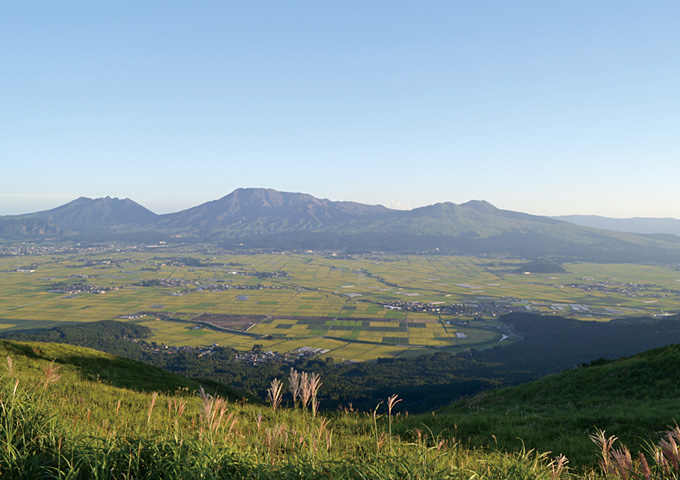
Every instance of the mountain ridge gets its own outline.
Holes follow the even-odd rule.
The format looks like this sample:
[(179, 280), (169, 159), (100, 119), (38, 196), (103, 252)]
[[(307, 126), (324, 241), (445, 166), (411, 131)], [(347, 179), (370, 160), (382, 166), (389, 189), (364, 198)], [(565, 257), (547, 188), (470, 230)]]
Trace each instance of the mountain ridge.
[(598, 261), (680, 261), (680, 238), (617, 232), (581, 226), (558, 219), (501, 209), (483, 200), (474, 200), (458, 205), (447, 201), (404, 211), (381, 206), (316, 198), (309, 194), (284, 192), (263, 188), (240, 188), (223, 197), (178, 212), (158, 215), (132, 200), (107, 197), (96, 199), (82, 197), (54, 209), (22, 215), (0, 217), (0, 240), (29, 239), (129, 240), (146, 241), (152, 237), (165, 240), (181, 237), (183, 242), (206, 241), (221, 244), (227, 248), (320, 249), (337, 249), (351, 251), (435, 252), (465, 254), (508, 254), (529, 257), (545, 256), (579, 258)]

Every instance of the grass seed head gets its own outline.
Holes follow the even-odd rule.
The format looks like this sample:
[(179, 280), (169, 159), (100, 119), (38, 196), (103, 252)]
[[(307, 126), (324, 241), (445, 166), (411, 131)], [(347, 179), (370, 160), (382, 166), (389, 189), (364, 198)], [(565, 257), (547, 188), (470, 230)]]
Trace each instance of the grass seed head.
[(7, 356), (7, 366), (8, 376), (13, 376), (14, 370), (13, 360), (11, 356)]
[(293, 398), (293, 403), (297, 402), (297, 401), (300, 396), (300, 374), (298, 371), (291, 367), (289, 375), (289, 387), (291, 394)]
[(615, 436), (606, 437), (605, 430), (597, 430), (595, 434), (588, 435), (589, 437), (601, 450), (601, 456), (600, 465), (603, 471), (609, 473), (612, 467), (611, 465), (612, 447), (618, 438)]
[(387, 402), (388, 411), (389, 415), (391, 415), (394, 407), (396, 404), (402, 401), (402, 399), (398, 399), (398, 394), (391, 395), (393, 396), (388, 397)]
[(268, 397), (272, 407), (275, 412), (281, 403), (282, 399), (282, 390), (283, 384), (278, 379), (274, 379), (271, 383), (271, 385), (267, 392), (268, 392)]
[(628, 448), (625, 446), (620, 449), (616, 449), (611, 452), (613, 461), (613, 468), (622, 480), (628, 480), (634, 472), (633, 464), (630, 452)]
[(153, 392), (151, 396), (151, 398), (149, 407), (147, 415), (147, 423), (150, 422), (151, 416), (155, 406), (157, 400), (158, 394), (158, 392)]
[(224, 417), (227, 411), (227, 407), (226, 400), (218, 396), (213, 396), (206, 393), (202, 386), (199, 390), (199, 396), (202, 402), (200, 415), (202, 423), (201, 428), (209, 432), (214, 433), (220, 428)]
[(54, 359), (44, 370), (44, 388), (46, 388), (50, 385), (59, 381), (62, 376), (58, 373), (59, 369), (59, 365), (54, 365)]
[(640, 465), (640, 470), (645, 480), (650, 480), (652, 479), (652, 475), (650, 467), (645, 456), (641, 451), (638, 456), (638, 461)]
[(566, 464), (569, 462), (566, 456), (562, 455), (558, 455), (550, 464), (551, 470), (551, 480), (555, 480), (559, 479), (563, 471), (566, 467)]

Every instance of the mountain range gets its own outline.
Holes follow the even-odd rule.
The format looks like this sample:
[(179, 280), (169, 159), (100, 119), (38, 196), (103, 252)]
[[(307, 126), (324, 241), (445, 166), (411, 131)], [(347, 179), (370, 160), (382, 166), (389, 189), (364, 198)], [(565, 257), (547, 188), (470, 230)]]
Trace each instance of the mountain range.
[(445, 202), (406, 211), (352, 202), (336, 202), (301, 193), (292, 193), (260, 188), (238, 189), (226, 196), (179, 212), (157, 215), (131, 199), (106, 198), (91, 199), (82, 197), (54, 209), (29, 214), (0, 217), (0, 240), (93, 241), (154, 241), (178, 239), (183, 242), (212, 242), (228, 247), (279, 249), (333, 249), (351, 252), (370, 251), (459, 253), (464, 254), (509, 254), (532, 258), (544, 256), (576, 258), (599, 261), (680, 261), (680, 237), (672, 235), (652, 235), (619, 232), (579, 225), (559, 219), (499, 209), (485, 201), (471, 201), (460, 205)]

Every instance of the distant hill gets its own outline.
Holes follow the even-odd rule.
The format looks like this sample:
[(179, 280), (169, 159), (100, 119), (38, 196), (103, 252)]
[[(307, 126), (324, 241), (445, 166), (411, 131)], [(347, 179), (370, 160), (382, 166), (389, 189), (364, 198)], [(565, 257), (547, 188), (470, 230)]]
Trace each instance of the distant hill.
[(38, 238), (52, 236), (60, 236), (64, 234), (64, 229), (45, 219), (37, 218), (4, 217), (0, 217), (0, 239), (34, 238)]
[(560, 264), (549, 259), (539, 259), (534, 261), (526, 263), (522, 265), (515, 270), (518, 273), (522, 273), (526, 272), (531, 273), (566, 273), (566, 270)]
[(0, 217), (0, 240), (25, 239), (59, 239), (85, 241), (126, 240), (140, 242), (164, 240), (180, 237), (182, 242), (206, 241), (220, 244), (228, 248), (267, 249), (332, 249), (349, 252), (384, 251), (411, 253), (433, 252), (459, 254), (508, 254), (528, 257), (565, 257), (596, 261), (637, 262), (645, 261), (680, 262), (680, 239), (668, 236), (624, 233), (586, 227), (555, 219), (499, 209), (485, 201), (473, 201), (460, 205), (446, 202), (407, 211), (394, 210), (381, 206), (319, 199), (307, 194), (282, 192), (270, 189), (239, 189), (224, 197), (180, 212), (158, 215), (129, 199), (105, 198), (96, 199), (80, 198), (55, 209), (25, 215)]
[(621, 219), (590, 215), (569, 215), (563, 216), (551, 217), (556, 219), (570, 222), (578, 225), (621, 232), (625, 232), (641, 234), (668, 234), (680, 237), (680, 220), (672, 218), (647, 218), (641, 217)]

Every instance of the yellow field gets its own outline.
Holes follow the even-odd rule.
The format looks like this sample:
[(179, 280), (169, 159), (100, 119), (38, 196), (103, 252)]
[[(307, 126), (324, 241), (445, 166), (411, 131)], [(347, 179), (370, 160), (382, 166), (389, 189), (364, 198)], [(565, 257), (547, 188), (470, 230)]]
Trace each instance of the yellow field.
[[(350, 259), (301, 254), (211, 255), (194, 253), (142, 252), (127, 251), (69, 255), (49, 255), (0, 258), (0, 329), (4, 331), (49, 327), (66, 322), (82, 322), (113, 319), (148, 311), (149, 316), (130, 320), (153, 328), (155, 342), (170, 345), (228, 345), (244, 350), (256, 344), (283, 352), (306, 346), (331, 350), (326, 355), (351, 360), (415, 354), (434, 348), (454, 349), (495, 345), (501, 337), (493, 316), (465, 325), (445, 325), (441, 321), (471, 319), (467, 317), (446, 317), (384, 308), (381, 302), (420, 302), (424, 304), (448, 305), (456, 303), (512, 302), (530, 307), (533, 312), (567, 315), (586, 320), (605, 320), (614, 316), (653, 314), (680, 311), (680, 272), (668, 266), (566, 263), (567, 274), (513, 274), (521, 260), (450, 256), (357, 256)], [(189, 324), (154, 320), (156, 315), (188, 320), (203, 314), (275, 316), (273, 320), (260, 321), (247, 331), (251, 336), (195, 327)], [(98, 293), (87, 291), (66, 294), (62, 286), (94, 284)], [(176, 257), (189, 257), (205, 262), (203, 266), (186, 266)], [(589, 312), (574, 311), (571, 305), (588, 305)], [(277, 277), (271, 272), (286, 272)]]

